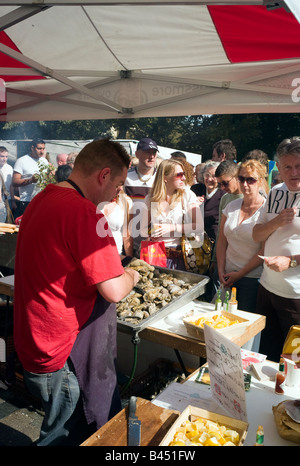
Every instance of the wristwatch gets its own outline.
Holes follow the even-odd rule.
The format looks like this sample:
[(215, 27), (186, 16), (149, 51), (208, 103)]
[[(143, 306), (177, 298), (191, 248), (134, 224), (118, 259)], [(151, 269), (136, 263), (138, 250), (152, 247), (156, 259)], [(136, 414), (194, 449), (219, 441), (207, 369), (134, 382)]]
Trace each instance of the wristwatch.
[(291, 256), (291, 260), (289, 266), (290, 268), (294, 268), (298, 266), (298, 264), (296, 260), (295, 260), (293, 256)]

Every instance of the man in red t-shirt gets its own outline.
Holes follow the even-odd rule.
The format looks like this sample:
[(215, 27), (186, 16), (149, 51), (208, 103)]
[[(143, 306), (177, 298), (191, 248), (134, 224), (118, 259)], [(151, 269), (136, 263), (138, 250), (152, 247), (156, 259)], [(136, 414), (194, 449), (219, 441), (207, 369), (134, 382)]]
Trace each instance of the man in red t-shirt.
[[(79, 154), (69, 180), (55, 185), (49, 185), (33, 199), (23, 215), (17, 243), (15, 267), (14, 340), (18, 357), (24, 368), (24, 379), (30, 391), (42, 399), (45, 413), (39, 445), (55, 445), (74, 444), (73, 434), (82, 402), (87, 422), (94, 429), (99, 427), (99, 423), (105, 423), (113, 411), (110, 405), (115, 402), (116, 376), (114, 367), (116, 328), (115, 303), (124, 298), (138, 281), (139, 275), (132, 269), (123, 267), (112, 235), (108, 227), (103, 229), (103, 216), (97, 208), (99, 203), (111, 200), (115, 195), (116, 189), (125, 182), (130, 157), (120, 144), (107, 140), (101, 140), (87, 144)], [(95, 402), (95, 409), (102, 414), (96, 413), (94, 424), (93, 404), (88, 406), (91, 390), (85, 387), (95, 383), (103, 395), (101, 407)], [(100, 376), (93, 380), (94, 372)], [(98, 370), (93, 370), (94, 363)], [(65, 394), (65, 383), (68, 387)], [(80, 429), (84, 432), (82, 423)]]

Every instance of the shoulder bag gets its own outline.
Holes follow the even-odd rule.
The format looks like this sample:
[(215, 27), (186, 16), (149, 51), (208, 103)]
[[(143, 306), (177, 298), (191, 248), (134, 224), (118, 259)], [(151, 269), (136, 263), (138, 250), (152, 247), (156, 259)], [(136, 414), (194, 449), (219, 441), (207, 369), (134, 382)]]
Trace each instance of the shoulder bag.
[[(204, 232), (204, 238), (202, 243), (200, 239), (197, 235), (191, 237), (187, 237), (184, 233), (182, 234), (181, 243), (183, 257), (185, 265), (187, 271), (200, 274), (204, 274), (208, 271), (210, 264), (213, 246), (213, 241), (211, 240), (206, 232)], [(182, 218), (182, 224), (184, 227), (184, 210), (183, 199), (182, 201), (182, 209), (183, 213)]]

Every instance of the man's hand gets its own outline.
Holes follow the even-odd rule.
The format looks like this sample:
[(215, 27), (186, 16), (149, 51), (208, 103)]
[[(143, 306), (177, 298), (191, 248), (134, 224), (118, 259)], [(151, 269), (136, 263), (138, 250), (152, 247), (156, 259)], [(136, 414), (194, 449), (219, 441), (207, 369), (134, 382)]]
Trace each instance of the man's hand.
[(266, 223), (262, 224), (258, 224), (254, 226), (252, 235), (254, 241), (258, 242), (262, 242), (267, 240), (270, 235), (278, 229), (278, 228), (292, 223), (295, 217), (297, 211), (295, 207), (289, 208), (284, 209), (275, 217), (271, 220)]
[(280, 213), (277, 218), (278, 220), (279, 226), (284, 226), (284, 225), (292, 223), (292, 221), (293, 221), (297, 211), (296, 207), (292, 207), (294, 208), (289, 208), (283, 209)]
[(287, 256), (272, 256), (274, 257), (269, 257), (264, 259), (266, 266), (270, 268), (272, 270), (277, 272), (281, 272), (286, 270), (290, 267), (291, 258)]
[(133, 285), (132, 284), (132, 288), (136, 285), (140, 278), (140, 276), (138, 272), (134, 269), (129, 267), (127, 267), (124, 269), (125, 273), (129, 274), (130, 278), (131, 277)]

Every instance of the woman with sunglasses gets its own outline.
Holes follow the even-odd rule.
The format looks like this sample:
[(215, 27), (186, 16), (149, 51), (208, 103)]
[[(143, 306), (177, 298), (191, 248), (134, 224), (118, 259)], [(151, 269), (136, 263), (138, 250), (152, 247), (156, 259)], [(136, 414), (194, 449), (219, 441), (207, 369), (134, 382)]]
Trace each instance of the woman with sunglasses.
[[(218, 271), (220, 283), (225, 287), (231, 288), (234, 285), (237, 289), (237, 297), (239, 309), (251, 312), (256, 312), (256, 303), (258, 284), (258, 280), (262, 272), (262, 260), (258, 256), (262, 251), (262, 244), (255, 242), (252, 238), (252, 232), (253, 228), (256, 223), (260, 211), (265, 202), (265, 198), (261, 195), (261, 191), (268, 192), (268, 186), (266, 180), (266, 167), (257, 160), (249, 160), (244, 162), (239, 166), (238, 177), (243, 197), (232, 201), (223, 209), (220, 225), (218, 241), (216, 248)], [(259, 342), (256, 338), (255, 347), (250, 348), (257, 352)]]
[(183, 233), (189, 235), (192, 233), (202, 236), (204, 232), (203, 219), (199, 207), (199, 203), (197, 197), (186, 183), (186, 179), (183, 165), (180, 161), (172, 159), (168, 159), (161, 162), (157, 170), (154, 182), (149, 194), (145, 199), (146, 208), (142, 216), (142, 236), (149, 238), (148, 233), (149, 231), (151, 240), (164, 241), (166, 250), (167, 260), (167, 267), (174, 269), (185, 270), (181, 246), (181, 238)]

